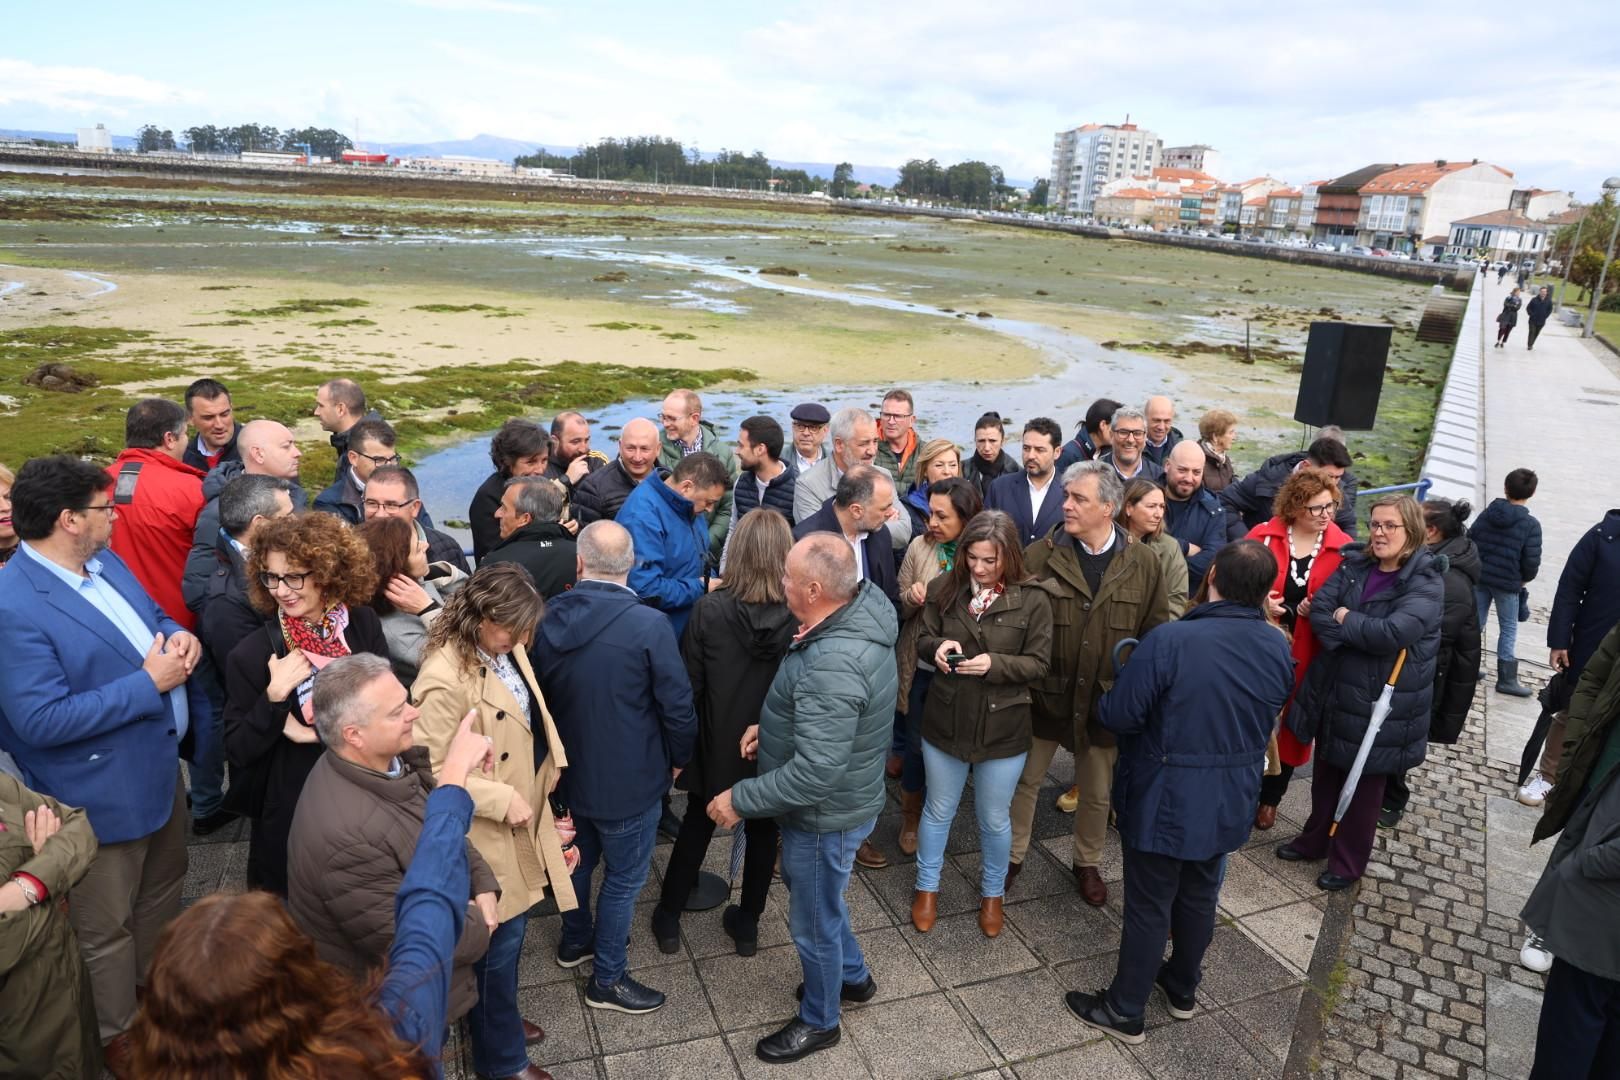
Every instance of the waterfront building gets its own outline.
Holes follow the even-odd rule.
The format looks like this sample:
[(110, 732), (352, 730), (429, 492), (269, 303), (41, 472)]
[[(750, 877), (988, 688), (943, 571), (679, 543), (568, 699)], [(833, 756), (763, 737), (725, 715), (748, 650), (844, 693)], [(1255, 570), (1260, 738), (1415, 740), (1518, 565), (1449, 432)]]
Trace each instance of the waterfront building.
[(1049, 206), (1069, 214), (1093, 215), (1096, 201), (1104, 185), (1110, 181), (1150, 174), (1160, 163), (1161, 139), (1154, 133), (1130, 123), (1115, 125), (1089, 123), (1073, 129), (1056, 133), (1054, 140), (1049, 201)]
[(1479, 162), (1451, 162), (1438, 160), (1392, 168), (1366, 181), (1360, 188), (1361, 204), (1356, 224), (1356, 244), (1412, 254), (1418, 251), (1425, 237), (1466, 218), (1507, 209), (1514, 190), (1513, 174), (1500, 166)]
[(1160, 156), (1161, 164), (1165, 167), (1191, 170), (1214, 176), (1221, 175), (1221, 153), (1213, 147), (1203, 144), (1185, 146), (1167, 147), (1162, 149)]
[(1540, 261), (1547, 244), (1548, 223), (1533, 220), (1519, 209), (1506, 209), (1452, 221), (1444, 252), (1468, 258), (1488, 257), (1493, 260), (1503, 259), (1516, 262), (1522, 260)]

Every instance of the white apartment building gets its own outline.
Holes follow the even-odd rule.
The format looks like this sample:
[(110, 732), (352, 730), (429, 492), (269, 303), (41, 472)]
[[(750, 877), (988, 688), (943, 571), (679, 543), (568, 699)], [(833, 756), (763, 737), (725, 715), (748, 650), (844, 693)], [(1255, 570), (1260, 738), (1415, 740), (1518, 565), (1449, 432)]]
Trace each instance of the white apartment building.
[(112, 153), (112, 138), (110, 133), (103, 124), (98, 123), (92, 128), (80, 128), (76, 130), (76, 139), (77, 149), (81, 151), (101, 153)]
[(1166, 147), (1161, 150), (1160, 163), (1162, 167), (1186, 169), (1202, 172), (1214, 177), (1221, 176), (1221, 152), (1203, 143), (1185, 146)]
[(1126, 123), (1118, 125), (1088, 124), (1055, 134), (1049, 205), (1065, 213), (1089, 215), (1093, 213), (1097, 195), (1108, 181), (1148, 175), (1160, 164), (1162, 140), (1153, 132)]

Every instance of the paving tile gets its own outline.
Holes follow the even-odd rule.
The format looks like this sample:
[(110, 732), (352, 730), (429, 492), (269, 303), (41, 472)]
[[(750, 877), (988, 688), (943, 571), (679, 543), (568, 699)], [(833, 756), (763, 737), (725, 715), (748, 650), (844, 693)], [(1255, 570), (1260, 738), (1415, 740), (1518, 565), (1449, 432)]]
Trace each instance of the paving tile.
[(1528, 1076), (1534, 1063), (1536, 1037), (1543, 996), (1541, 992), (1495, 976), (1487, 976), (1485, 1021), (1486, 1049), (1486, 1064), (1489, 1071), (1504, 1076), (1517, 1077)]
[(943, 993), (874, 1005), (848, 1014), (844, 1023), (875, 1080), (933, 1080), (995, 1065)]
[[(915, 864), (893, 864), (886, 869), (865, 872), (864, 879), (892, 914), (896, 924), (908, 927), (916, 880)], [(976, 882), (972, 882), (948, 859), (942, 864), (937, 905), (941, 916), (979, 910), (980, 898)]]
[[(1300, 900), (1304, 895), (1290, 880), (1260, 860), (1229, 856), (1226, 862), (1226, 872), (1219, 898), (1219, 907), (1227, 915), (1242, 916), (1270, 908), (1278, 907)], [(1271, 862), (1280, 863), (1273, 855)]]
[(1309, 969), (1323, 918), (1323, 910), (1314, 902), (1307, 900), (1245, 916), (1237, 921), (1238, 927), (1292, 967), (1296, 976), (1302, 979)]
[(526, 1018), (540, 1025), (546, 1032), (546, 1040), (530, 1050), (530, 1058), (539, 1064), (553, 1060), (566, 1061), (590, 1058), (594, 1052), (589, 1025), (586, 1018), (580, 986), (571, 981), (520, 990), (519, 999), (520, 1012)]
[(1485, 799), (1487, 817), (1486, 828), (1490, 856), (1486, 865), (1486, 909), (1501, 914), (1517, 917), (1546, 866), (1549, 851), (1547, 847), (1530, 848), (1530, 838), (1541, 814), (1540, 809), (1524, 806), (1514, 799), (1491, 796)]
[[(1276, 847), (1296, 836), (1295, 832), (1283, 832), (1280, 827), (1271, 831), (1274, 842), (1263, 847), (1248, 848), (1228, 858), (1230, 863), (1240, 858), (1253, 862), (1260, 872), (1273, 874), (1283, 880), (1303, 896), (1309, 897), (1321, 893), (1315, 883), (1317, 878), (1326, 867), (1326, 860), (1306, 862), (1290, 862), (1277, 858), (1275, 854)], [(1375, 854), (1374, 859), (1381, 857)]]
[(556, 953), (561, 934), (560, 916), (552, 915), (540, 918), (531, 917), (526, 928), (523, 949), (519, 959), (519, 986), (530, 986), (575, 980), (575, 971), (589, 972), (589, 964), (573, 970), (562, 968), (555, 963)]
[(715, 1016), (693, 964), (684, 962), (639, 970), (632, 968), (631, 975), (640, 982), (667, 995), (666, 1004), (655, 1013), (633, 1016), (607, 1010), (586, 1009), (596, 1031), (600, 1051), (606, 1055), (706, 1037), (720, 1033)]
[[(1118, 833), (1111, 829), (1107, 833), (1103, 852), (1098, 868), (1104, 882), (1115, 883), (1123, 880), (1123, 859)], [(1040, 841), (1047, 852), (1059, 866), (1067, 870), (1073, 863), (1073, 847), (1072, 832), (1067, 832), (1062, 835)]]
[(1063, 989), (1048, 969), (1036, 969), (965, 987), (959, 993), (960, 1000), (1004, 1059), (1022, 1059), (1072, 1046), (1090, 1036), (1089, 1030), (1063, 1005)]
[(1203, 959), (1203, 978), (1197, 994), (1206, 1001), (1226, 1005), (1285, 987), (1298, 981), (1297, 975), (1234, 927), (1217, 925), (1212, 941)]
[(1156, 1080), (1253, 1080), (1257, 1077), (1271, 1075), (1274, 1070), (1271, 1063), (1263, 1063), (1248, 1051), (1240, 1040), (1227, 1031), (1213, 1015), (1204, 1015), (1189, 1021), (1170, 1023), (1151, 1032), (1144, 1043), (1126, 1050)]
[(1039, 961), (1015, 935), (1004, 932), (994, 939), (986, 938), (979, 928), (976, 912), (939, 919), (927, 934), (911, 933), (910, 943), (933, 967), (947, 986), (954, 987), (1040, 966)]
[[(1060, 964), (1055, 969), (1055, 978), (1063, 992), (1075, 990), (1087, 993), (1094, 993), (1107, 989), (1115, 976), (1117, 965), (1117, 955), (1111, 953), (1084, 958)], [(1162, 996), (1156, 992), (1150, 995), (1144, 1016), (1145, 1026), (1148, 1031), (1174, 1023), (1165, 1007)], [(1207, 1007), (1209, 1000), (1200, 994), (1200, 1008)], [(1067, 1011), (1067, 1007), (1059, 998), (1059, 1006)]]
[(1066, 892), (1006, 907), (1006, 918), (1016, 929), (1026, 944), (1046, 963), (1051, 964), (1101, 953), (1117, 953), (1120, 940), (1120, 927), (1107, 910), (1095, 908), (1086, 903), (1072, 888)]
[(1304, 987), (1294, 986), (1232, 1005), (1225, 1010), (1228, 1018), (1236, 1023), (1264, 1049), (1279, 1061), (1285, 1062), (1290, 1051), (1296, 1014)]
[(792, 1015), (796, 1008), (794, 989), (802, 980), (802, 968), (797, 950), (791, 945), (762, 949), (754, 957), (744, 958), (733, 954), (708, 958), (697, 962), (697, 971), (709, 994), (722, 1030), (743, 1029)]
[[(883, 1002), (935, 992), (942, 988), (906, 939), (906, 935), (916, 933), (908, 927), (904, 930), (893, 928), (883, 928), (857, 933), (856, 937), (878, 989), (874, 1002)], [(845, 1010), (862, 1008), (866, 1006), (848, 1006)]]
[(229, 864), (233, 845), (224, 843), (205, 843), (197, 842), (188, 847), (186, 875), (183, 882), (181, 896), (186, 899), (196, 899), (218, 891)]
[(673, 954), (664, 954), (660, 950), (650, 928), (651, 913), (657, 902), (645, 900), (636, 903), (631, 925), (627, 953), (627, 962), (630, 969), (647, 968), (664, 964), (684, 962), (690, 959), (684, 945)]
[[(588, 1058), (577, 1061), (559, 1064), (548, 1063), (543, 1066), (554, 1080), (598, 1080), (599, 1076), (595, 1059)], [(469, 1070), (465, 1075), (468, 1080), (472, 1080), (474, 1074)]]
[(1110, 1039), (1093, 1035), (1093, 1041), (1077, 1048), (1018, 1063), (1013, 1067), (1017, 1080), (1149, 1080), (1148, 1075), (1127, 1052)]
[[(1074, 892), (1074, 882), (1066, 866), (1059, 868), (1040, 844), (1032, 844), (1026, 855), (1021, 872), (1004, 893), (1004, 902), (1009, 905), (1061, 892)], [(971, 852), (952, 857), (955, 865), (971, 885), (977, 888), (981, 885), (980, 868), (982, 859), (980, 852)]]
[[(688, 950), (693, 957), (700, 958), (727, 954), (735, 956), (735, 942), (725, 933), (722, 921), (725, 905), (708, 911), (684, 913), (681, 920), (681, 931)], [(767, 895), (766, 908), (758, 922), (758, 940), (761, 949), (792, 943), (787, 921), (788, 891), (778, 882), (774, 884)], [(730, 903), (737, 903), (738, 893), (734, 892)]]
[(740, 1077), (725, 1040), (717, 1036), (708, 1038), (609, 1056), (603, 1060), (609, 1080), (717, 1080)]
[(787, 1020), (786, 1016), (779, 1022), (727, 1033), (725, 1038), (745, 1080), (864, 1080), (871, 1075), (846, 1025), (844, 1035), (837, 1045), (815, 1053), (797, 1062), (785, 1064), (768, 1064), (758, 1059), (754, 1048), (759, 1039), (774, 1032)]

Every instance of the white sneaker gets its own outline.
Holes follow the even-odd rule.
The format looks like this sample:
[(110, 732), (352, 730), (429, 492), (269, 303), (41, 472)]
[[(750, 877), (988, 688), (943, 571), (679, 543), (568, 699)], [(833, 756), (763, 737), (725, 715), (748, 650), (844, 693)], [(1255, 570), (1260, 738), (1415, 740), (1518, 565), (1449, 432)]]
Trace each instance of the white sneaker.
[(1517, 801), (1527, 806), (1538, 807), (1543, 804), (1547, 795), (1552, 789), (1553, 785), (1546, 780), (1538, 773), (1533, 773), (1527, 782), (1517, 790)]
[(1527, 932), (1526, 940), (1520, 951), (1520, 963), (1524, 968), (1537, 973), (1545, 973), (1549, 971), (1553, 963), (1554, 958), (1552, 953), (1546, 949), (1544, 941), (1532, 932)]

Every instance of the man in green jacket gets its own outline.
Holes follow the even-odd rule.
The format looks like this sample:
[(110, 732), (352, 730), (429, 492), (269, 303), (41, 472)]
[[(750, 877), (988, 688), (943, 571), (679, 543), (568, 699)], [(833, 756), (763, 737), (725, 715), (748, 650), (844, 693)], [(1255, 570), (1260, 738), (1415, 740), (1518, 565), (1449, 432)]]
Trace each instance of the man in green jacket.
[(677, 389), (664, 398), (659, 420), (663, 430), (657, 465), (672, 472), (683, 458), (697, 452), (708, 452), (720, 460), (727, 470), (728, 479), (721, 501), (710, 511), (709, 526), (711, 564), (717, 566), (733, 513), (732, 492), (740, 467), (731, 444), (721, 438), (712, 424), (702, 420), (702, 403), (699, 395), (690, 389)]
[(710, 801), (709, 815), (722, 826), (735, 827), (744, 818), (777, 818), (782, 838), (782, 877), (790, 892), (790, 928), (804, 972), (799, 1015), (757, 1043), (756, 1056), (767, 1062), (792, 1062), (840, 1041), (840, 1001), (869, 1001), (877, 990), (852, 931), (844, 895), (857, 849), (871, 832), (885, 803), (884, 758), (890, 741), (897, 678), (893, 654), (899, 628), (894, 608), (884, 594), (858, 579), (853, 550), (842, 536), (821, 532), (801, 539), (789, 553), (784, 581), (788, 607), (801, 625), (765, 698), (759, 724), (749, 728), (743, 739), (743, 755), (758, 759), (758, 777), (742, 780)]

